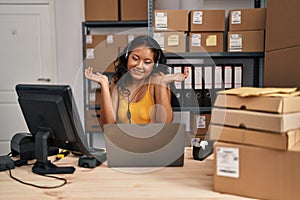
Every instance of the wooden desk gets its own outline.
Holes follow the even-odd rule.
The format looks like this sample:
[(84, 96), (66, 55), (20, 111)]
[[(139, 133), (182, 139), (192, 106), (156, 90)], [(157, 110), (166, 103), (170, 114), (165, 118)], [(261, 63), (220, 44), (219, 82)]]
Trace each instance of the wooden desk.
[[(218, 193), (213, 191), (213, 160), (212, 156), (203, 161), (197, 161), (192, 158), (192, 151), (189, 147), (186, 151), (186, 157), (184, 167), (171, 167), (152, 170), (148, 169), (148, 172), (143, 172), (136, 173), (130, 172), (126, 172), (107, 167), (106, 162), (94, 169), (82, 168), (77, 167), (78, 159), (70, 156), (55, 163), (57, 166), (66, 165), (72, 165), (76, 166), (76, 170), (74, 174), (60, 175), (56, 175), (68, 179), (68, 184), (62, 187), (55, 189), (39, 189), (19, 183), (9, 177), (9, 171), (0, 172), (0, 199), (6, 200), (11, 199), (28, 199), (32, 200), (62, 199), (80, 200), (87, 199), (164, 199), (172, 200), (177, 199), (218, 200), (225, 199), (229, 200), (240, 199), (250, 199), (236, 196)], [(40, 176), (32, 173), (31, 166), (22, 166), (12, 170), (13, 175), (21, 180), (39, 185), (51, 186), (61, 184), (60, 181)]]

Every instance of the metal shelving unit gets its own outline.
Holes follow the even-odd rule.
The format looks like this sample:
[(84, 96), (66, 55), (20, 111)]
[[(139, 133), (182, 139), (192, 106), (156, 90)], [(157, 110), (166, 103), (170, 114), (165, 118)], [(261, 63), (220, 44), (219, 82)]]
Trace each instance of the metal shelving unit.
[[(200, 60), (204, 62), (209, 59), (216, 63), (216, 64), (233, 62), (239, 63), (248, 62), (245, 64), (248, 69), (248, 74), (242, 75), (247, 77), (248, 83), (245, 85), (249, 85), (257, 87), (263, 87), (263, 79), (262, 81), (263, 74), (264, 52), (214, 52), (204, 53), (200, 52), (198, 53), (184, 52), (182, 53), (165, 53), (167, 60), (174, 64), (175, 63), (180, 60), (188, 60), (192, 63), (196, 63)], [(86, 56), (85, 47), (85, 35), (91, 34), (93, 29), (104, 28), (129, 28), (133, 27), (140, 28), (148, 28), (148, 34), (153, 35), (153, 3), (154, 0), (148, 0), (148, 21), (102, 21), (92, 22), (90, 21), (82, 22), (82, 30), (83, 52), (83, 58), (87, 57)], [(207, 113), (211, 111), (211, 107), (202, 107), (198, 108), (192, 107), (174, 107), (174, 111), (190, 111), (191, 113), (195, 113), (199, 112)], [(99, 109), (99, 108), (88, 105), (87, 99), (85, 96), (84, 101), (86, 110)], [(254, 0), (254, 8), (259, 8), (262, 4), (262, 0)], [(88, 81), (84, 81), (84, 94), (86, 94), (87, 86)], [(85, 128), (86, 126), (86, 119), (85, 121)]]

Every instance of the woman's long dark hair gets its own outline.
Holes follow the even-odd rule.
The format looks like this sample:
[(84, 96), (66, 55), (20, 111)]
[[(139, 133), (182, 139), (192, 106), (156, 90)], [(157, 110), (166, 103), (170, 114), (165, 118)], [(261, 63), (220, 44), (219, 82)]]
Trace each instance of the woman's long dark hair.
[(128, 68), (127, 64), (128, 58), (131, 52), (135, 49), (140, 46), (144, 46), (149, 47), (152, 51), (154, 55), (154, 62), (153, 73), (156, 72), (160, 72), (166, 74), (168, 73), (168, 68), (166, 65), (166, 59), (164, 54), (156, 40), (151, 37), (151, 36), (146, 35), (144, 36), (139, 36), (133, 39), (127, 46), (124, 50), (118, 57), (115, 62), (116, 64), (115, 68), (115, 72), (113, 76), (113, 80), (114, 82), (117, 86), (119, 92), (126, 90), (126, 83), (118, 84), (117, 83), (121, 78), (125, 74), (129, 71)]

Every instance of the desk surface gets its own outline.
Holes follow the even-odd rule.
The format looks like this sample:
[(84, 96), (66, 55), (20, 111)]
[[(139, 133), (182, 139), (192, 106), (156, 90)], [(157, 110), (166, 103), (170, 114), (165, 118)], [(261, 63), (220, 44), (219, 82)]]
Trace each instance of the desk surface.
[[(56, 189), (40, 189), (25, 185), (11, 179), (8, 171), (0, 172), (0, 199), (6, 200), (11, 199), (31, 199), (29, 200), (41, 199), (45, 200), (50, 199), (70, 199), (74, 200), (93, 199), (173, 199), (219, 200), (224, 199), (232, 200), (239, 199), (250, 199), (243, 197), (219, 193), (213, 191), (213, 160), (212, 156), (203, 161), (199, 161), (193, 160), (191, 149), (187, 148), (184, 167), (152, 168), (145, 171), (121, 170), (110, 168), (104, 163), (100, 166), (93, 169), (83, 168), (77, 167), (78, 159), (70, 156), (55, 163), (57, 166), (70, 165), (76, 166), (76, 170), (74, 174), (60, 175), (55, 175), (68, 179), (67, 185)], [(21, 180), (39, 185), (52, 186), (62, 183), (58, 180), (51, 179), (34, 174), (30, 171), (32, 166), (22, 166), (12, 170), (13, 175)]]

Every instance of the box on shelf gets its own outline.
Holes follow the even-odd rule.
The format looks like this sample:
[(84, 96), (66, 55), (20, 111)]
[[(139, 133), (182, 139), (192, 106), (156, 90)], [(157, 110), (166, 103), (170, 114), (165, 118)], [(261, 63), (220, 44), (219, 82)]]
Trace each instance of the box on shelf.
[(282, 49), (290, 47), (300, 46), (300, 39), (299, 35), (300, 31), (300, 19), (299, 15), (300, 1), (298, 0), (289, 0), (283, 7), (282, 0), (272, 0), (268, 2), (267, 6), (266, 23), (266, 52), (270, 51)]
[(153, 17), (154, 21), (153, 25), (155, 29), (155, 31), (177, 31), (181, 32), (188, 31), (188, 10), (154, 10)]
[(126, 37), (122, 35), (117, 35), (109, 34), (107, 35), (86, 35), (86, 52), (85, 65), (93, 67), (95, 71), (102, 72), (113, 72), (114, 70), (114, 62), (117, 57), (120, 50), (120, 45), (125, 45), (126, 41), (125, 39)]
[(300, 67), (298, 67), (298, 63), (300, 63), (300, 45), (298, 46), (292, 47), (278, 50), (274, 51), (266, 52), (265, 56), (264, 73), (264, 85), (268, 87), (296, 87), (300, 90), (300, 80), (299, 82)]
[(135, 20), (137, 21), (144, 20), (148, 20), (148, 1), (146, 0), (121, 0), (120, 2), (121, 12), (120, 10), (121, 16), (121, 21), (131, 21)]
[(227, 41), (227, 51), (230, 52), (263, 52), (264, 50), (264, 30), (259, 30), (257, 31), (230, 31), (228, 32)]
[(118, 21), (119, 18), (118, 13), (118, 0), (86, 0), (84, 1), (85, 11), (85, 21)]
[(299, 142), (287, 151), (280, 151), (266, 148), (237, 144), (216, 142), (214, 146), (214, 191), (244, 196), (261, 199), (283, 199), (296, 200), (300, 199), (299, 187), (300, 183), (300, 142)]
[(261, 147), (274, 149), (281, 150), (285, 151), (293, 147), (296, 143), (300, 141), (300, 129), (291, 130), (283, 133), (276, 133), (261, 131), (252, 130), (241, 128), (237, 128), (217, 125), (211, 124), (209, 128), (209, 136), (211, 140), (233, 143), (248, 145)]
[(87, 110), (86, 113), (87, 118), (86, 121), (86, 128), (88, 132), (102, 132), (102, 127), (101, 129), (98, 119), (99, 114), (100, 116), (100, 110)]
[(232, 31), (237, 31), (256, 30), (264, 30), (266, 26), (266, 8), (253, 8), (251, 9), (240, 9), (230, 10), (229, 13), (229, 30)]
[(220, 92), (219, 92), (214, 103), (214, 106), (219, 107), (227, 108), (231, 108), (247, 110), (260, 111), (278, 113), (283, 113), (300, 112), (300, 96), (278, 96), (274, 97), (262, 96), (253, 96), (241, 97), (237, 95), (227, 94)]
[(178, 53), (179, 52), (186, 52), (186, 33), (182, 32), (174, 32), (168, 31), (170, 32), (154, 32), (153, 38), (157, 41), (164, 52)]
[(267, 131), (276, 133), (280, 133), (288, 131), (294, 129), (300, 128), (300, 112), (282, 114), (278, 114), (263, 112), (250, 111), (234, 109), (222, 108), (213, 108), (212, 111), (211, 123), (220, 125), (224, 125), (244, 128), (256, 130)]
[(196, 135), (194, 136), (203, 139), (208, 138), (208, 134), (207, 134), (209, 129), (211, 114), (209, 113), (205, 113), (207, 114), (194, 114), (192, 117), (193, 123), (191, 129), (192, 127), (192, 133)]
[(208, 31), (212, 32), (221, 31), (225, 31), (225, 10), (191, 10), (189, 13), (190, 32), (199, 32)]
[(189, 52), (223, 52), (224, 50), (224, 32), (190, 32), (189, 35)]

